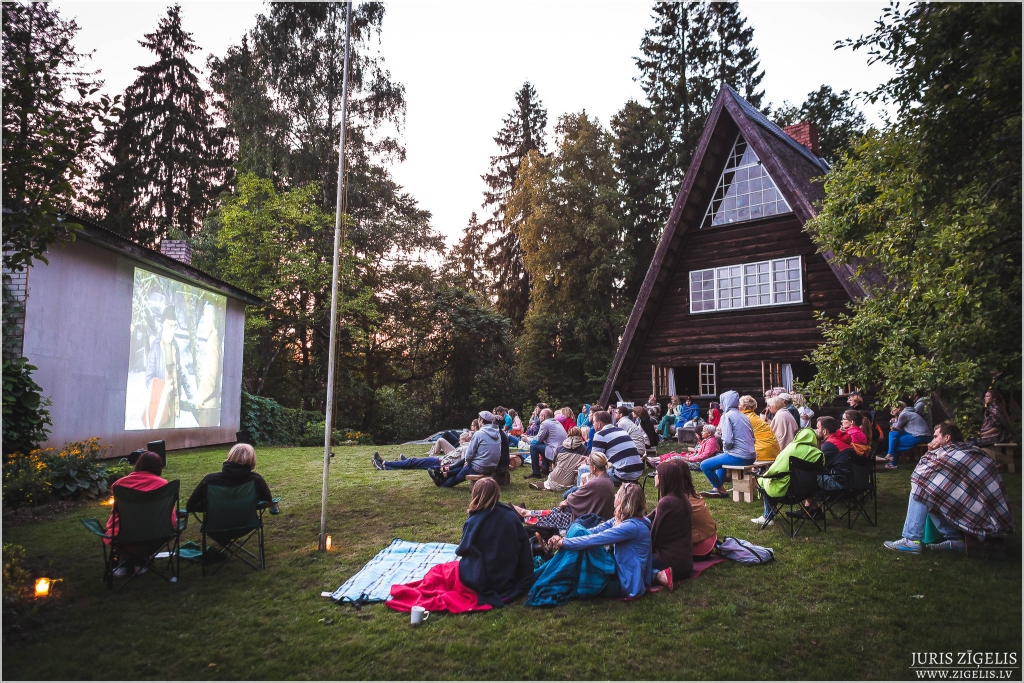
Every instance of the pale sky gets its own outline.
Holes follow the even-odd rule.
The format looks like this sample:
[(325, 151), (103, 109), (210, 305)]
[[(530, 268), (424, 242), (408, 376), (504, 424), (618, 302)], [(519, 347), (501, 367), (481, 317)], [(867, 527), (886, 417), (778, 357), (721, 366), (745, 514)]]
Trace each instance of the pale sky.
[[(604, 124), (629, 98), (643, 99), (634, 60), (645, 29), (652, 27), (651, 2), (583, 0), (524, 1), (513, 3), (388, 1), (379, 48), (393, 77), (407, 87), (407, 114), (403, 134), (408, 160), (391, 168), (394, 177), (433, 215), (433, 226), (454, 244), (472, 211), (479, 211), (484, 187), (481, 177), (497, 150), (492, 139), (514, 104), (514, 95), (525, 79), (533, 83), (549, 115), (549, 134), (560, 114), (585, 110)], [(762, 85), (769, 103), (802, 102), (808, 93), (827, 83), (837, 90), (867, 91), (888, 78), (892, 72), (883, 65), (868, 66), (866, 53), (833, 49), (834, 41), (870, 32), (885, 2), (776, 2), (749, 0), (741, 3), (741, 10), (751, 26), (765, 76)], [(63, 16), (75, 16), (81, 28), (77, 42), (80, 51), (95, 51), (93, 61), (111, 94), (121, 93), (136, 77), (135, 66), (152, 63), (153, 55), (137, 44), (144, 33), (153, 31), (169, 2), (56, 2)], [(259, 2), (186, 2), (182, 2), (183, 25), (202, 49), (193, 62), (202, 69), (209, 53), (221, 55), (253, 26), (264, 5)], [(879, 110), (860, 103), (870, 123), (879, 123)]]

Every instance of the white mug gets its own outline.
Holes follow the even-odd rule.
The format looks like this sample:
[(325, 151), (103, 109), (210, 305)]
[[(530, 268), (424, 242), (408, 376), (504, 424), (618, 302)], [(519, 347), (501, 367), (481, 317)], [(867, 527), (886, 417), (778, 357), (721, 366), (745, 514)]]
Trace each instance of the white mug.
[(411, 624), (415, 626), (420, 624), (428, 619), (431, 613), (420, 606), (414, 606), (411, 610)]

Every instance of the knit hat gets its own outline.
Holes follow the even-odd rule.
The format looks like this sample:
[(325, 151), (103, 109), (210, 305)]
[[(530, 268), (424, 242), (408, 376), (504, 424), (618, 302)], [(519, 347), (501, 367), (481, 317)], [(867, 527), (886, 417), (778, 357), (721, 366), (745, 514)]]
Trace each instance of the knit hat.
[(495, 421), (495, 417), (493, 413), (485, 410), (478, 413), (478, 417), (485, 423), (492, 423)]
[(580, 437), (574, 435), (572, 436), (568, 436), (562, 443), (563, 447), (569, 450), (574, 450), (580, 447), (583, 443)]

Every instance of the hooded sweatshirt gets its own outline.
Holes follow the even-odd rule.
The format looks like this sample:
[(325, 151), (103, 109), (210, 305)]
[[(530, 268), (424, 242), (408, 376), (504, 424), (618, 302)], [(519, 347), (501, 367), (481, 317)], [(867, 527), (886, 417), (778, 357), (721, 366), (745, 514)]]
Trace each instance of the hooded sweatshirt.
[(501, 435), (497, 427), (492, 424), (487, 424), (475, 433), (466, 450), (465, 464), (477, 473), (489, 474), (496, 468), (501, 454)]
[(739, 394), (735, 391), (728, 391), (720, 396), (720, 402), (723, 413), (719, 425), (723, 446), (723, 452), (753, 462), (756, 458), (754, 432), (750, 421), (738, 408)]
[(774, 462), (764, 474), (769, 475), (781, 474), (782, 476), (771, 478), (766, 477), (758, 479), (758, 483), (771, 498), (778, 498), (784, 496), (788, 490), (790, 469), (789, 464), (791, 458), (798, 458), (810, 462), (818, 461), (824, 457), (817, 445), (817, 436), (814, 431), (808, 428), (803, 428), (797, 432), (792, 442), (778, 454)]
[(582, 412), (577, 416), (576, 423), (577, 427), (592, 427), (591, 416), (591, 408), (590, 404), (584, 404)]

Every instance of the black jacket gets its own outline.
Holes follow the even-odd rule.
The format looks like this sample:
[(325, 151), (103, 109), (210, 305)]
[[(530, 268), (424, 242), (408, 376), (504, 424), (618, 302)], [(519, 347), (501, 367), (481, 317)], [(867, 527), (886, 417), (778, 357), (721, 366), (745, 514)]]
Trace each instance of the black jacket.
[(225, 462), (222, 466), (222, 471), (206, 475), (193, 491), (186, 504), (186, 511), (191, 512), (206, 511), (207, 490), (209, 485), (225, 487), (235, 487), (243, 485), (251, 481), (254, 482), (258, 501), (269, 501), (273, 498), (269, 487), (261, 475), (254, 472), (247, 466), (229, 462)]
[(499, 502), (493, 509), (471, 514), (464, 524), (462, 540), (456, 551), (460, 557), (459, 576), (462, 583), (478, 593), (478, 604), (487, 604), (498, 607), (524, 593), (532, 584), (534, 576), (533, 557), (528, 534), (518, 514), (508, 505)]
[(825, 472), (831, 474), (838, 484), (845, 486), (848, 480), (850, 473), (850, 458), (855, 455), (855, 451), (851, 448), (841, 450), (833, 443), (827, 441), (821, 444), (820, 449), (825, 458), (825, 462), (824, 466)]

